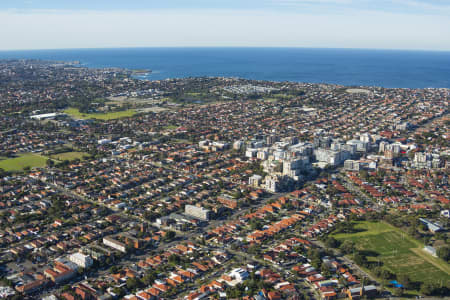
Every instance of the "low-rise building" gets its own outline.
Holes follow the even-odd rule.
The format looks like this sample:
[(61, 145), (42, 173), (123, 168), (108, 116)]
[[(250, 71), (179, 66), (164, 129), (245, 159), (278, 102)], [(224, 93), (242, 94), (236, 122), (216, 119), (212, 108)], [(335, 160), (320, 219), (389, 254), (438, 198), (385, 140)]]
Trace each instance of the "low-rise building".
[(126, 253), (126, 245), (123, 243), (122, 243), (111, 237), (104, 237), (103, 240), (103, 244), (110, 247), (122, 252)]

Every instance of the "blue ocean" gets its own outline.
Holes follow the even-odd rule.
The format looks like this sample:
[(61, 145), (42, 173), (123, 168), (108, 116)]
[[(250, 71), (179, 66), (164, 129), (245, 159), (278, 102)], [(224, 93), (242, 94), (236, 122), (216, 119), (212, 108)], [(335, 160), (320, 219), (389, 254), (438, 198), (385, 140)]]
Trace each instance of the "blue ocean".
[(82, 65), (90, 67), (115, 67), (133, 69), (149, 69), (153, 72), (144, 79), (155, 80), (171, 78), (214, 76), (235, 77), (260, 80), (305, 82), (312, 83), (328, 83), (352, 86), (379, 86), (391, 88), (450, 88), (450, 52), (386, 50), (340, 49), (286, 48), (120, 48), (118, 49), (84, 49), (62, 50), (4, 51), (0, 51), (0, 59), (13, 59), (26, 58), (65, 61), (80, 61)]

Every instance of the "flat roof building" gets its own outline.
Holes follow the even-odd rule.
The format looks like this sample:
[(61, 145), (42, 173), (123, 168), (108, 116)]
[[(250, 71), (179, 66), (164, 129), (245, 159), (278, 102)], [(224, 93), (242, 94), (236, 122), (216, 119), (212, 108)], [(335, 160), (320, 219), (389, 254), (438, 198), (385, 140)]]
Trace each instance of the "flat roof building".
[(185, 208), (185, 214), (186, 214), (205, 221), (210, 220), (212, 213), (211, 211), (202, 207), (200, 207), (192, 205), (186, 205)]

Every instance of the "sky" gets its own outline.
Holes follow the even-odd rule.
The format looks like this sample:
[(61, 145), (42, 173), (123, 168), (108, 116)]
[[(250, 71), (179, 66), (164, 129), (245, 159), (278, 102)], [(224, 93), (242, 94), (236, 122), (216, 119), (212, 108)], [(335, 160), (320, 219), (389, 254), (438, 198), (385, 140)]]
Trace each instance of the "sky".
[(80, 48), (145, 47), (314, 47), (337, 48), (404, 49), (419, 50), (450, 50), (450, 0), (176, 0), (0, 0), (0, 50)]

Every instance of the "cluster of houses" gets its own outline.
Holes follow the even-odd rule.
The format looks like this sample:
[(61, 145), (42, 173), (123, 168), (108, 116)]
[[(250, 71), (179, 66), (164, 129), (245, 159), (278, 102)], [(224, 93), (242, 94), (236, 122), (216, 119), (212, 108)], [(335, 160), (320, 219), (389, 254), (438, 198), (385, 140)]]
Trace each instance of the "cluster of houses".
[[(377, 292), (372, 286), (364, 286), (352, 271), (333, 258), (322, 260), (332, 272), (331, 278), (312, 267), (304, 250), (312, 246), (311, 239), (331, 230), (338, 222), (351, 214), (361, 215), (387, 207), (405, 213), (438, 211), (440, 216), (420, 219), (432, 234), (446, 229), (438, 219), (450, 216), (443, 208), (450, 203), (448, 185), (448, 118), (445, 114), (448, 103), (448, 91), (437, 89), (413, 90), (374, 88), (348, 90), (339, 86), (296, 83), (266, 83), (224, 78), (182, 79), (147, 82), (131, 79), (125, 71), (62, 67), (43, 63), (22, 61), (9, 63), (0, 62), (1, 75), (17, 79), (17, 84), (1, 89), (0, 143), (1, 157), (37, 151), (45, 154), (68, 145), (78, 150), (94, 154), (89, 158), (0, 178), (0, 245), (8, 250), (1, 256), (16, 292), (37, 295), (52, 287), (70, 284), (72, 289), (58, 294), (64, 299), (115, 297), (118, 290), (125, 292), (127, 299), (153, 299), (183, 295), (188, 299), (201, 299), (214, 296), (225, 298), (253, 274), (271, 286), (246, 298), (259, 300), (295, 297), (301, 282), (287, 280), (279, 267), (289, 266), (326, 300), (343, 295), (357, 299)], [(233, 106), (229, 102), (204, 105), (185, 105), (155, 113), (145, 113), (129, 118), (93, 122), (77, 120), (48, 111), (47, 104), (58, 104), (58, 99), (79, 97), (79, 82), (88, 82), (93, 96), (156, 97), (169, 96), (199, 85), (216, 96), (231, 96)], [(131, 253), (140, 254), (139, 263), (94, 278), (87, 271), (100, 266), (128, 264)], [(129, 278), (142, 279), (148, 272), (162, 271), (152, 283), (135, 291), (125, 288)], [(20, 78), (26, 74), (36, 79), (47, 78), (41, 87), (27, 87)], [(188, 235), (190, 240), (166, 247), (172, 229), (180, 236)], [(273, 92), (286, 92), (286, 98), (273, 102), (259, 100)], [(265, 265), (259, 269), (245, 266), (249, 256)], [(35, 112), (13, 115), (31, 104)], [(342, 171), (329, 174), (327, 170), (341, 167)], [(245, 250), (246, 256), (238, 256), (236, 249)], [(246, 101), (232, 100), (233, 96), (244, 97)], [(196, 287), (196, 280), (210, 282)], [(345, 280), (349, 288), (344, 288), (339, 279)]]

